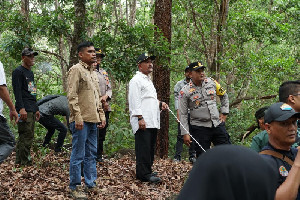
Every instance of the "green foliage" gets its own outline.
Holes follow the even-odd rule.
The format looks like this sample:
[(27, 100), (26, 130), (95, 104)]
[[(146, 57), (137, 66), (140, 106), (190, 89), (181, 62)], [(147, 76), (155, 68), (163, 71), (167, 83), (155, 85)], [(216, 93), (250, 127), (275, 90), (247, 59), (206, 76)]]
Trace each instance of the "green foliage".
[(126, 84), (120, 84), (118, 88), (113, 91), (113, 99), (111, 103), (111, 107), (113, 111), (110, 113), (109, 124), (106, 135), (106, 139), (104, 143), (104, 151), (106, 155), (111, 155), (119, 150), (124, 148), (127, 149), (134, 149), (134, 137), (129, 121), (129, 114), (126, 108), (126, 101), (124, 101), (126, 98)]
[[(126, 109), (126, 85), (137, 69), (136, 60), (137, 56), (143, 52), (148, 52), (167, 58), (171, 58), (171, 98), (170, 107), (173, 108), (174, 101), (173, 90), (175, 83), (183, 78), (184, 68), (191, 62), (198, 60), (207, 61), (202, 40), (202, 36), (206, 38), (205, 43), (209, 44), (217, 42), (209, 38), (215, 32), (213, 24), (218, 22), (213, 18), (219, 11), (214, 2), (206, 0), (202, 1), (172, 0), (172, 36), (171, 51), (169, 51), (169, 44), (161, 34), (155, 34), (156, 27), (152, 23), (153, 19), (154, 7), (149, 1), (139, 0), (136, 9), (135, 25), (131, 26), (127, 22), (124, 1), (105, 0), (100, 2), (101, 6), (97, 5), (95, 0), (86, 1), (88, 34), (92, 38), (85, 37), (103, 50), (106, 56), (103, 60), (102, 66), (108, 71), (114, 86), (112, 104), (113, 111), (111, 115), (105, 146), (106, 153), (110, 155), (122, 148), (134, 148), (134, 139), (129, 122), (129, 115)], [(226, 125), (227, 129), (231, 136), (233, 143), (249, 146), (252, 134), (244, 143), (239, 142), (240, 135), (244, 133), (248, 127), (255, 123), (254, 116), (255, 111), (264, 105), (269, 105), (278, 99), (258, 100), (257, 97), (277, 94), (279, 85), (284, 81), (288, 80), (299, 79), (299, 21), (299, 1), (295, 0), (284, 1), (280, 0), (269, 1), (261, 0), (254, 1), (240, 0), (229, 2), (228, 19), (220, 34), (223, 51), (222, 55), (218, 55), (216, 62), (221, 64), (219, 71), (221, 85), (227, 89), (230, 98), (230, 102), (234, 102), (243, 93), (248, 97), (253, 97), (253, 100), (242, 101), (237, 107), (232, 107)], [(40, 53), (33, 68), (38, 89), (38, 99), (50, 94), (63, 94), (62, 80), (64, 76), (59, 58), (59, 44), (61, 38), (66, 48), (62, 59), (67, 61), (70, 57), (69, 53), (74, 25), (75, 14), (72, 0), (59, 0), (57, 9), (50, 0), (30, 0), (30, 12), (28, 21), (20, 14), (21, 6), (21, 0), (15, 0), (13, 5), (10, 1), (0, 1), (0, 59), (4, 66), (7, 78), (8, 89), (12, 95), (11, 80), (11, 73), (20, 63), (22, 49), (26, 46), (54, 53)], [(170, 114), (170, 131), (169, 136), (170, 146), (169, 155), (173, 156), (177, 132), (177, 123)], [(37, 124), (36, 133), (36, 143), (42, 142), (46, 130)], [(203, 29), (203, 36), (197, 30), (193, 16), (193, 10), (196, 14), (196, 23), (199, 29)], [(68, 134), (66, 143), (70, 143), (71, 138)], [(212, 72), (207, 72), (207, 76), (215, 76)], [(119, 4), (123, 4), (121, 14)], [(163, 59), (159, 64), (166, 65)], [(8, 117), (7, 107), (4, 113)], [(11, 128), (16, 134), (16, 127)], [(51, 70), (46, 70), (51, 64)], [(187, 147), (183, 155), (186, 155)]]

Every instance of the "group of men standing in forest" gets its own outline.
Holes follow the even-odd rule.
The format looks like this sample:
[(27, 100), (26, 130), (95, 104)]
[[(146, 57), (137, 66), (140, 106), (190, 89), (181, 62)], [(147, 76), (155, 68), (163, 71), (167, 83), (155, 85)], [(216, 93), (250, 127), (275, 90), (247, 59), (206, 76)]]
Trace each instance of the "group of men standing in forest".
[[(25, 48), (22, 52), (22, 65), (15, 69), (12, 76), (12, 82), (16, 101), (15, 108), (9, 97), (6, 85), (3, 67), (0, 64), (0, 86), (1, 92), (0, 98), (4, 100), (10, 109), (10, 117), (15, 119), (18, 124), (19, 139), (16, 148), (16, 164), (23, 165), (31, 165), (30, 150), (34, 137), (34, 123), (45, 117), (40, 123), (48, 129), (43, 146), (48, 144), (55, 129), (60, 130), (60, 134), (55, 150), (60, 152), (67, 129), (58, 124), (52, 117), (57, 114), (66, 116), (72, 136), (72, 150), (70, 160), (70, 182), (69, 186), (71, 195), (75, 198), (86, 198), (85, 192), (98, 191), (96, 180), (97, 176), (96, 162), (102, 162), (103, 144), (108, 123), (110, 108), (108, 103), (112, 95), (110, 82), (106, 71), (99, 67), (102, 59), (105, 55), (90, 42), (82, 42), (77, 47), (79, 63), (71, 67), (68, 73), (67, 99), (58, 100), (61, 96), (52, 94), (36, 103), (36, 86), (34, 80), (34, 75), (31, 69), (38, 53), (29, 48)], [(225, 128), (225, 123), (229, 110), (229, 101), (227, 93), (216, 80), (206, 76), (204, 72), (206, 68), (201, 61), (190, 63), (185, 69), (186, 79), (175, 86), (175, 107), (177, 111), (178, 129), (177, 151), (174, 159), (179, 162), (183, 142), (188, 146), (194, 144), (190, 151), (190, 160), (193, 164), (199, 156), (211, 147), (211, 142), (215, 145), (231, 144), (229, 135)], [(136, 62), (138, 69), (134, 77), (130, 80), (128, 97), (130, 116), (130, 121), (135, 138), (136, 168), (136, 178), (144, 182), (158, 183), (162, 181), (157, 172), (151, 171), (153, 166), (157, 131), (160, 127), (160, 111), (169, 110), (169, 106), (164, 102), (158, 100), (156, 90), (151, 80), (150, 74), (153, 70), (154, 56), (147, 53), (143, 53), (138, 57)], [(285, 87), (288, 92), (284, 92), (287, 102), (274, 104), (266, 111), (265, 126), (270, 137), (266, 150), (280, 153), (296, 163), (294, 164), (280, 158), (273, 154), (264, 153), (263, 157), (275, 167), (279, 167), (280, 175), (278, 188), (278, 195), (285, 196), (284, 188), (292, 181), (299, 180), (298, 165), (299, 161), (296, 149), (291, 149), (291, 143), (296, 137), (294, 126), (299, 116), (300, 94), (300, 85), (298, 80), (290, 84), (295, 90)], [(0, 105), (1, 134), (0, 139), (6, 141), (5, 146), (1, 144), (0, 149), (0, 163), (9, 155), (15, 144), (14, 137), (7, 125), (5, 119), (2, 115), (2, 105)], [(300, 180), (291, 192), (293, 197), (297, 196)], [(217, 96), (221, 100), (220, 114), (217, 104)], [(83, 173), (85, 184), (85, 188), (81, 184), (81, 177)], [(62, 109), (57, 108), (54, 104), (64, 104)], [(290, 170), (292, 178), (286, 179)], [(54, 99), (57, 103), (48, 103)], [(283, 162), (282, 166), (277, 164)], [(45, 108), (50, 108), (51, 112)]]

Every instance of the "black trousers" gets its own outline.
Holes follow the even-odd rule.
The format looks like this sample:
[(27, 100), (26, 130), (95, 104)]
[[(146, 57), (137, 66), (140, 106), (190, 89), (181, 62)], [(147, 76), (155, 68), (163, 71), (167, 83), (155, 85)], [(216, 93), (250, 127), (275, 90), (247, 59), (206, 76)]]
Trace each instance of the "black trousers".
[[(225, 124), (224, 122), (222, 123), (216, 127), (210, 127), (212, 128), (197, 126), (191, 125), (190, 128), (190, 132), (191, 134), (205, 150), (209, 149), (212, 142), (216, 147), (216, 145), (227, 144), (231, 144), (230, 139), (230, 137), (225, 128)], [(195, 148), (197, 157), (199, 157), (199, 155), (203, 153), (203, 151), (199, 145), (195, 143)]]
[(55, 132), (56, 129), (57, 131), (58, 129), (59, 133), (57, 140), (57, 143), (55, 149), (55, 150), (59, 150), (63, 145), (67, 132), (67, 128), (61, 121), (57, 119), (52, 115), (47, 115), (41, 114), (40, 120), (38, 122), (44, 126), (47, 130), (48, 131), (45, 137), (44, 141), (44, 145), (49, 144), (49, 143), (51, 140), (51, 138)]
[(136, 178), (142, 181), (148, 181), (151, 176), (152, 171), (152, 167), (154, 160), (155, 149), (157, 134), (157, 129), (155, 128), (150, 128), (143, 131), (144, 130), (138, 130), (135, 134), (135, 143), (136, 163)]
[(15, 137), (13, 133), (11, 131), (9, 127), (5, 118), (0, 115), (0, 163), (1, 163), (10, 155), (14, 148), (15, 144)]
[(103, 143), (105, 140), (106, 133), (109, 122), (109, 117), (110, 111), (106, 111), (105, 114), (106, 122), (106, 126), (102, 129), (98, 129), (98, 133), (97, 135), (98, 139), (97, 144), (97, 157), (100, 158), (102, 156), (103, 152)]
[[(181, 154), (183, 150), (183, 143), (184, 143), (183, 139), (183, 135), (181, 135), (180, 123), (178, 123), (178, 130), (177, 141), (175, 147), (175, 154), (174, 159), (182, 160), (181, 159)], [(195, 143), (192, 139), (192, 143), (190, 143), (189, 152), (189, 158), (191, 158), (195, 157)]]

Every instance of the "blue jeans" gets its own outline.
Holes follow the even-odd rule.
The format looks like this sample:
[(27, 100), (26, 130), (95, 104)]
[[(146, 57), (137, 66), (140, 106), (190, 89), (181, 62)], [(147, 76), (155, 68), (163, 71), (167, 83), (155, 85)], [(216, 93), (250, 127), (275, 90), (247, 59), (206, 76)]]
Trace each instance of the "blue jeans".
[(85, 180), (85, 185), (88, 187), (95, 187), (95, 182), (97, 178), (96, 162), (97, 152), (97, 128), (96, 123), (84, 122), (83, 129), (79, 130), (75, 128), (75, 122), (70, 123), (70, 127), (72, 134), (72, 151), (70, 161), (70, 183), (69, 188), (72, 190), (76, 189), (76, 185), (81, 185), (81, 164), (83, 161), (84, 165), (83, 171)]

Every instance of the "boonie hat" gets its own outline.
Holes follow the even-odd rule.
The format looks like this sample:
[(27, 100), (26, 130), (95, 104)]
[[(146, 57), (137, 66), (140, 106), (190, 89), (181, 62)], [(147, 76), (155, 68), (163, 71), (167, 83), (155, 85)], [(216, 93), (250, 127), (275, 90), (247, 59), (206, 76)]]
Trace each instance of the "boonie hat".
[(35, 56), (37, 56), (39, 54), (32, 49), (30, 48), (24, 48), (22, 52), (22, 56), (29, 56), (33, 54)]
[(196, 61), (198, 62), (194, 62), (189, 65), (189, 68), (191, 71), (200, 69), (201, 68), (206, 68), (201, 61)]
[(95, 48), (96, 57), (98, 55), (102, 56), (101, 57), (101, 58), (105, 57), (105, 55), (100, 48)]
[(273, 104), (272, 104), (266, 112), (264, 118), (265, 123), (270, 123), (274, 121), (284, 121), (292, 117), (296, 117), (298, 118), (300, 117), (300, 113), (296, 112), (295, 111), (291, 106), (285, 103), (281, 102)]
[(144, 53), (142, 54), (138, 57), (136, 63), (137, 61), (137, 65), (138, 64), (148, 59), (149, 57), (151, 60), (155, 60), (156, 56), (151, 56), (147, 53)]

